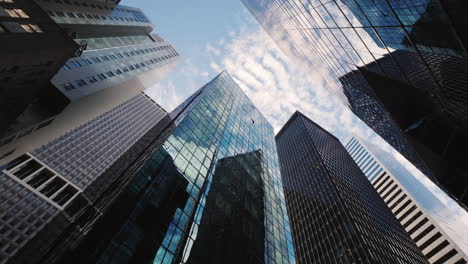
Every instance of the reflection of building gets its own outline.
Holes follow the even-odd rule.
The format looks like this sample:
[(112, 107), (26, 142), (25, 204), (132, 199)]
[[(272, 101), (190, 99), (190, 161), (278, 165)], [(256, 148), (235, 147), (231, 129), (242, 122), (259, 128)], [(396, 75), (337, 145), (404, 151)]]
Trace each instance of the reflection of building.
[[(294, 254), (291, 246), (288, 221), (282, 197), (280, 178), (272, 127), (250, 101), (229, 75), (223, 72), (191, 96), (170, 114), (177, 126), (163, 146), (174, 159), (175, 164), (189, 181), (189, 200), (180, 214), (175, 214), (171, 225), (165, 230), (161, 230), (166, 235), (161, 246), (156, 249), (155, 263), (179, 262), (186, 263), (253, 263), (294, 262)], [(148, 174), (158, 168), (146, 170), (141, 172)], [(228, 213), (233, 218), (229, 220)]]
[(191, 257), (187, 263), (264, 263), (264, 241), (265, 237), (264, 226), (264, 191), (262, 175), (263, 171), (261, 152), (257, 151), (225, 158), (218, 160), (205, 206), (204, 214), (201, 220), (197, 237), (191, 252)]
[(397, 0), (392, 0), (388, 1), (382, 0), (375, 1), (371, 0), (343, 0), (343, 2), (356, 17), (376, 43), (381, 47), (388, 47), (399, 50), (408, 50), (442, 54), (464, 58), (468, 58), (467, 47), (467, 34), (466, 29), (468, 22), (463, 18), (468, 8), (466, 1), (460, 0), (456, 0), (445, 4), (438, 0), (425, 0), (413, 1), (410, 3)]
[[(438, 83), (445, 83), (442, 90), (432, 81), (430, 73), (424, 70), (423, 62), (413, 52), (403, 51), (395, 51), (371, 63), (359, 68), (359, 72), (351, 72), (340, 78), (353, 111), (364, 122), (428, 176), (433, 172), (439, 182), (454, 196), (461, 198), (468, 183), (468, 165), (466, 157), (460, 154), (468, 147), (468, 127), (447, 117), (444, 111), (458, 111), (463, 114), (463, 96), (456, 96), (457, 85), (461, 83), (461, 67), (457, 71), (453, 65), (450, 71), (450, 63), (460, 59), (450, 57), (446, 60), (437, 60), (432, 63), (433, 69), (438, 72), (437, 77)], [(363, 75), (367, 82), (356, 83)], [(366, 105), (376, 105), (376, 108), (362, 107)], [(395, 61), (404, 66), (397, 68)], [(421, 160), (425, 161), (430, 170), (426, 168)], [(375, 122), (375, 117), (381, 121)], [(461, 199), (465, 204), (467, 200)]]
[[(372, 150), (365, 141), (352, 136), (346, 143), (346, 149), (376, 190), (423, 253), (431, 263), (464, 263), (468, 261), (467, 251), (468, 245), (467, 223), (463, 221), (463, 216), (468, 217), (468, 213), (455, 203), (445, 204), (441, 201), (450, 200), (443, 191), (433, 184), (427, 181), (422, 181), (403, 170), (389, 170), (382, 164), (387, 163), (391, 166), (395, 161), (391, 154), (378, 149), (374, 146)], [(374, 152), (385, 158), (381, 160), (376, 158)]]
[[(252, 246), (254, 260), (269, 263), (295, 261), (292, 245), (284, 202), (272, 127), (255, 107), (227, 73), (223, 72), (197, 92), (172, 113), (170, 118), (153, 102), (141, 95), (64, 135), (44, 146), (3, 166), (4, 172), (0, 178), (1, 198), (8, 205), (0, 214), (3, 220), (1, 230), (6, 230), (7, 246), (0, 251), (1, 262), (30, 263), (190, 263), (190, 251), (196, 249), (198, 229), (202, 238), (204, 219), (213, 219), (208, 208), (211, 194), (216, 192), (217, 178), (222, 179), (221, 175), (237, 175), (249, 182), (263, 181), (260, 194), (258, 185), (247, 186), (248, 197), (244, 212), (262, 211), (257, 215), (245, 218), (251, 225), (232, 225), (243, 237), (249, 236), (245, 243)], [(244, 167), (229, 171), (229, 165), (234, 162), (242, 163)], [(232, 248), (233, 252), (239, 252), (242, 248)], [(254, 234), (250, 228), (253, 224), (256, 228)], [(228, 244), (233, 247), (240, 244)]]
[[(55, 2), (39, 0), (30, 4), (42, 12), (50, 28), (57, 27), (51, 39), (55, 41), (49, 48), (52, 57), (65, 52), (66, 39), (75, 50), (81, 47), (76, 57), (69, 50), (69, 55), (55, 63), (55, 71), (47, 75), (43, 82), (49, 86), (36, 93), (21, 92), (21, 97), (31, 96), (40, 97), (38, 100), (29, 98), (34, 102), (17, 120), (22, 122), (2, 135), (0, 130), (0, 164), (7, 162), (50, 141), (71, 129), (91, 119), (134, 96), (164, 77), (181, 58), (171, 45), (156, 34), (152, 34), (153, 26), (140, 9), (118, 5), (110, 1), (53, 1)], [(19, 46), (28, 54), (32, 51), (38, 54), (43, 54), (23, 44)], [(45, 33), (31, 33), (47, 39), (48, 27), (44, 27)], [(60, 42), (56, 39), (61, 33), (65, 39)], [(55, 47), (56, 43), (61, 43), (62, 49)], [(14, 100), (10, 100), (3, 105), (7, 106)], [(19, 108), (22, 104), (17, 104), (14, 109)], [(26, 85), (37, 87), (30, 82)]]
[(468, 146), (468, 61), (466, 29), (468, 25), (465, 17), (468, 3), (462, 0), (447, 1), (431, 0), (410, 1), (388, 0), (343, 0), (343, 5), (335, 0), (322, 5), (274, 0), (270, 1), (242, 0), (256, 18), (284, 52), (317, 75), (317, 69), (324, 69), (326, 77), (333, 81), (324, 83), (348, 105), (354, 113), (430, 178), (446, 187), (450, 193), (461, 198), (468, 183), (468, 158), (461, 154)]
[(343, 89), (349, 101), (352, 111), (371, 128), (411, 162), (420, 170), (434, 181), (438, 182), (437, 180), (413, 146), (408, 140), (403, 131), (394, 120), (383, 104), (378, 100), (376, 95), (371, 89), (367, 82), (359, 72), (354, 71), (340, 78), (343, 85)]
[(338, 139), (333, 136), (297, 111), (280, 131), (276, 137), (287, 206), (289, 215), (291, 219), (291, 230), (293, 235), (297, 258), (300, 263), (428, 263), (424, 256), (403, 228), (341, 144)]

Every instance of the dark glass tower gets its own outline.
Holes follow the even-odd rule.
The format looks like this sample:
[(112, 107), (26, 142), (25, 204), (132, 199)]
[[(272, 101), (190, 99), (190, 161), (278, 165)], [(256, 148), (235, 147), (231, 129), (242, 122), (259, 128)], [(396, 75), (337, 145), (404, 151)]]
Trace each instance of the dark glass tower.
[[(170, 114), (163, 117), (137, 140), (127, 134), (141, 133), (140, 129), (133, 130), (126, 125), (136, 123), (143, 125), (148, 123), (135, 118), (131, 116), (132, 123), (122, 120), (114, 125), (107, 118), (90, 124), (83, 132), (84, 149), (69, 143), (75, 140), (76, 130), (52, 144), (34, 152), (36, 162), (24, 168), (24, 159), (6, 165), (2, 181), (2, 190), (18, 190), (19, 194), (3, 191), (1, 197), (9, 202), (0, 216), (8, 220), (2, 228), (7, 231), (8, 245), (14, 246), (12, 252), (2, 252), (2, 261), (10, 259), (16, 263), (52, 263), (289, 263), (295, 263), (294, 254), (282, 188), (278, 160), (272, 127), (227, 73), (223, 72), (190, 97)], [(45, 197), (34, 190), (30, 179), (42, 179), (36, 177), (39, 168), (37, 164), (47, 163), (47, 169), (74, 188), (71, 198), (67, 195), (66, 203), (54, 205), (57, 189), (51, 186)], [(94, 140), (90, 133), (100, 134), (99, 130), (114, 134), (104, 145), (85, 143)], [(104, 158), (99, 152), (124, 145), (126, 150), (119, 159), (108, 152)], [(135, 99), (132, 106), (119, 108), (114, 114), (121, 115), (128, 111), (134, 112), (142, 103)], [(30, 218), (37, 221), (23, 227), (8, 224), (20, 220), (19, 213), (28, 222)], [(17, 211), (17, 207), (30, 200), (34, 202), (25, 210)], [(17, 232), (27, 242), (17, 243)], [(67, 144), (76, 147), (67, 153)], [(113, 131), (117, 129), (129, 131), (125, 133)], [(114, 140), (121, 140), (120, 144), (113, 144)], [(95, 128), (103, 123), (106, 128)], [(74, 166), (76, 171), (68, 170)]]
[(296, 112), (280, 131), (276, 137), (280, 161), (287, 207), (291, 223), (291, 227), (298, 263), (428, 263), (418, 247), (414, 243), (342, 145), (339, 140), (299, 112)]
[(193, 245), (191, 257), (187, 263), (263, 263), (264, 257), (264, 242), (265, 236), (264, 223), (265, 217), (263, 201), (265, 196), (262, 176), (264, 172), (262, 166), (262, 151), (255, 151), (224, 158), (219, 160), (215, 169), (210, 194), (207, 198), (205, 209), (206, 217), (203, 217), (200, 224), (198, 238)]
[(468, 5), (464, 0), (445, 1), (435, 0), (404, 1), (400, 0), (278, 1), (242, 0), (247, 7), (284, 52), (306, 69), (327, 79), (324, 84), (363, 121), (436, 183), (441, 183), (451, 194), (467, 203), (468, 196), (464, 195), (468, 187), (468, 158), (461, 154), (468, 146), (468, 90), (467, 21), (465, 16)]

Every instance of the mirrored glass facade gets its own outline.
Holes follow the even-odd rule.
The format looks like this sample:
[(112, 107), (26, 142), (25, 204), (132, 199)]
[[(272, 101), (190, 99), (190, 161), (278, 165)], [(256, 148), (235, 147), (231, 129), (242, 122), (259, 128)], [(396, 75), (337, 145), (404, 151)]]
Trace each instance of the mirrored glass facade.
[[(371, 148), (365, 147), (371, 143), (354, 136), (344, 143), (348, 152), (408, 233), (431, 263), (466, 263), (468, 258), (466, 253), (468, 242), (467, 226), (468, 212), (451, 200), (443, 191), (428, 180), (418, 180), (416, 176), (404, 170), (387, 170), (382, 162), (375, 157), (374, 152), (378, 152), (385, 157), (385, 163), (399, 163), (392, 155), (375, 147)], [(450, 229), (446, 231), (448, 224)]]
[[(468, 58), (467, 53), (468, 23), (465, 17), (468, 7), (468, 3), (463, 0), (444, 1), (438, 0), (291, 0), (241, 0), (284, 52), (296, 62), (301, 64), (315, 76), (324, 76), (323, 84), (369, 126), (435, 182), (439, 182), (451, 193), (461, 199), (468, 182), (464, 176), (468, 171), (468, 161), (465, 155), (460, 155), (468, 146), (468, 87), (467, 80)], [(383, 106), (363, 110), (363, 105)], [(383, 117), (387, 118), (379, 122), (374, 121)]]
[[(113, 162), (100, 176), (90, 181), (85, 177), (95, 175), (100, 169), (102, 157), (99, 153), (113, 147), (96, 144), (86, 145), (82, 151), (73, 150), (76, 155), (55, 155), (52, 160), (75, 161), (67, 165), (49, 160), (48, 175), (63, 174), (62, 178), (75, 184), (78, 194), (67, 204), (56, 206), (52, 203), (56, 196), (44, 197), (27, 188), (7, 175), (2, 175), (6, 188), (15, 182), (21, 195), (19, 203), (23, 203), (28, 199), (34, 202), (25, 218), (42, 215), (33, 231), (36, 239), (17, 251), (16, 263), (31, 263), (30, 255), (39, 263), (247, 263), (295, 263), (294, 252), (286, 210), (275, 142), (273, 128), (227, 73), (223, 72), (189, 98), (171, 113), (171, 121), (167, 115), (127, 149), (121, 158), (108, 160)], [(6, 165), (6, 173), (11, 173), (31, 181), (21, 175), (33, 172), (44, 164), (29, 156)], [(39, 157), (51, 159), (50, 151), (57, 151), (76, 138), (70, 137), (33, 153)], [(16, 196), (6, 192), (10, 206), (3, 217), (16, 217)], [(127, 134), (117, 134), (115, 127), (99, 131), (115, 134), (115, 140)], [(86, 162), (76, 168), (82, 175), (67, 170), (86, 158)], [(20, 233), (7, 224), (7, 236)], [(129, 122), (122, 121), (117, 126), (124, 132)], [(85, 133), (101, 122), (91, 122), (89, 129), (79, 130)], [(35, 206), (43, 201), (43, 209), (34, 212)], [(84, 137), (78, 141), (92, 140), (92, 137)], [(28, 224), (19, 231), (29, 231)]]
[[(175, 127), (161, 148), (148, 151), (146, 159), (135, 172), (135, 192), (141, 196), (125, 221), (116, 230), (115, 234), (99, 255), (99, 260), (103, 262), (123, 263), (138, 258), (155, 263), (295, 263), (293, 250), (284, 200), (274, 137), (273, 128), (227, 73), (223, 72), (189, 98), (171, 113)], [(171, 188), (166, 186), (173, 181)]]
[(299, 112), (296, 112), (281, 130), (276, 137), (287, 208), (289, 214), (293, 239), (298, 263), (428, 263), (421, 251), (403, 228), (342, 145), (339, 140)]

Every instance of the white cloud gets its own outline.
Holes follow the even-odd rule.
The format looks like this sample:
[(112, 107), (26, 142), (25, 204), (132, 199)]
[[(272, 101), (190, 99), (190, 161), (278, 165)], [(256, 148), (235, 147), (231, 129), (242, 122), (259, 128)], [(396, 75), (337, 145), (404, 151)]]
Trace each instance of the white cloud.
[(158, 83), (151, 87), (145, 90), (146, 95), (147, 94), (157, 102), (165, 109), (170, 110), (175, 108), (183, 99), (180, 95), (172, 81), (168, 81), (164, 86), (160, 83)]
[(206, 46), (206, 51), (209, 53), (211, 53), (217, 56), (219, 56), (221, 53), (222, 52), (218, 49), (214, 47), (209, 43), (207, 43)]
[[(220, 41), (213, 45), (209, 45), (211, 52), (209, 56), (213, 59), (210, 63), (210, 68), (215, 71), (227, 70), (253, 102), (268, 119), (277, 132), (297, 109), (324, 127), (343, 139), (347, 136), (347, 130), (352, 130), (356, 124), (354, 115), (337, 101), (323, 85), (327, 80), (323, 79), (323, 71), (313, 74), (307, 72), (299, 65), (292, 63), (286, 55), (282, 52), (265, 32), (260, 27), (245, 27), (236, 32), (230, 32), (231, 39)], [(212, 57), (216, 54), (215, 50), (222, 51), (223, 56)]]

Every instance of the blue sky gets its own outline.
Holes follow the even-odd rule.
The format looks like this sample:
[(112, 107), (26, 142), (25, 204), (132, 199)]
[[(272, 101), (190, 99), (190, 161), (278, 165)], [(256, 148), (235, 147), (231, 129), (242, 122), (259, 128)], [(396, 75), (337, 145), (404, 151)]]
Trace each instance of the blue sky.
[[(295, 110), (299, 110), (343, 140), (348, 136), (348, 130), (360, 127), (360, 122), (321, 86), (321, 76), (314, 76), (304, 72), (284, 55), (239, 0), (224, 1), (210, 0), (185, 1), (181, 0), (161, 1), (139, 0), (125, 1), (121, 3), (141, 8), (156, 26), (156, 30), (163, 38), (172, 43), (184, 58), (164, 80), (146, 91), (169, 111), (223, 70), (227, 70), (241, 87), (278, 131)], [(358, 131), (361, 136), (364, 131)]]
[(431, 182), (409, 162), (369, 128), (331, 95), (322, 85), (325, 81), (319, 68), (314, 72), (303, 72), (301, 68), (289, 60), (262, 29), (239, 0), (172, 0), (168, 1), (154, 0), (123, 0), (122, 4), (141, 8), (156, 26), (156, 31), (165, 39), (173, 44), (183, 58), (174, 70), (167, 75), (165, 79), (146, 91), (169, 112), (185, 99), (223, 70), (227, 70), (252, 101), (269, 120), (277, 132), (295, 110), (299, 110), (343, 141), (353, 134), (365, 139), (386, 153), (384, 158), (391, 164), (401, 166), (425, 185), (432, 192), (438, 194), (438, 199), (452, 212), (440, 213), (444, 217), (448, 215), (455, 219), (462, 219), (462, 223), (468, 219), (468, 215), (436, 186)]

